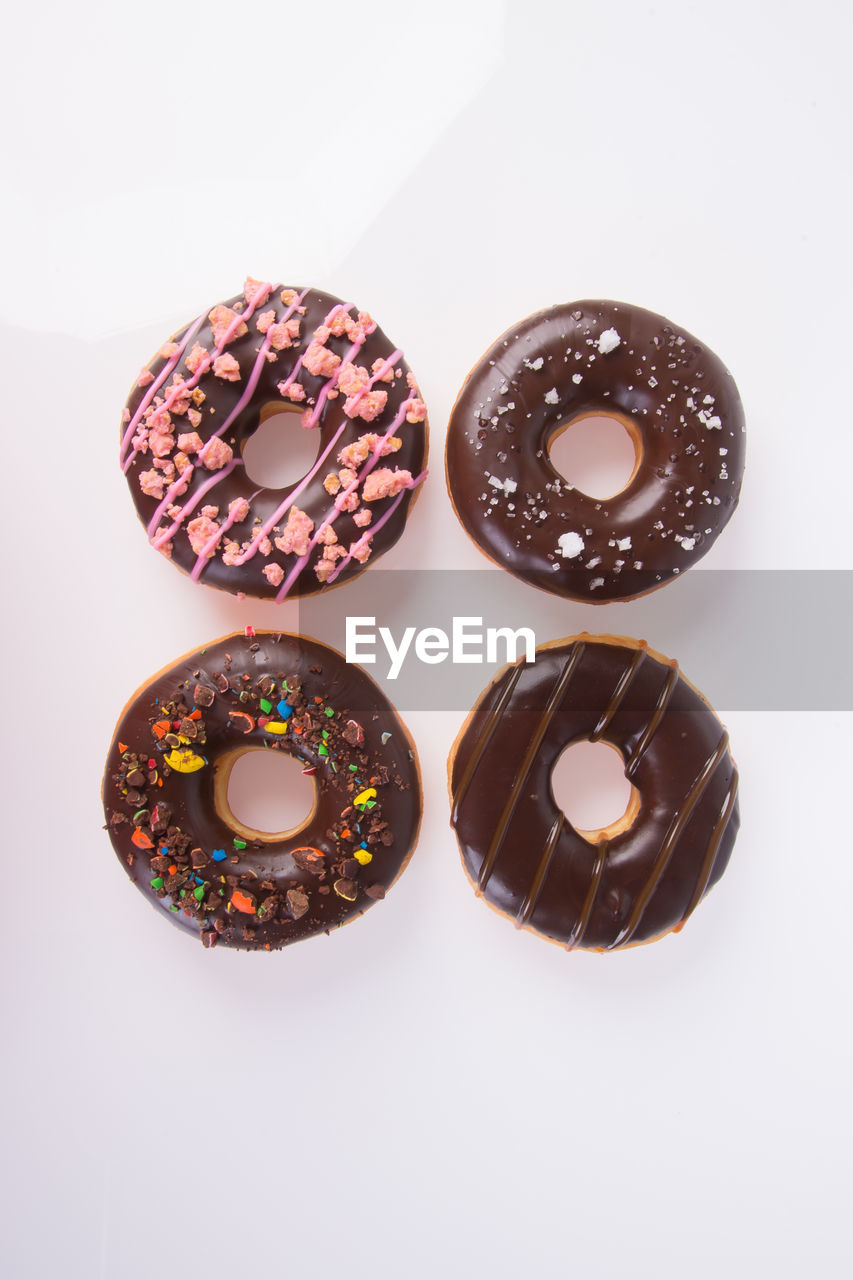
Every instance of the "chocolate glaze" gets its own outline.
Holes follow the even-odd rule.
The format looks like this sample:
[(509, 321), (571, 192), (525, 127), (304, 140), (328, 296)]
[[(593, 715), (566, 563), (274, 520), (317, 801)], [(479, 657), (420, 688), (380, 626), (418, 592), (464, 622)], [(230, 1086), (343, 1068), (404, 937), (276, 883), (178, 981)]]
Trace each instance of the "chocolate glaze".
[[(180, 569), (215, 587), (260, 598), (281, 598), (280, 585), (263, 574), (266, 565), (278, 565), (286, 575), (297, 565), (297, 555), (272, 548), (254, 554), (243, 565), (225, 564), (223, 557), (227, 538), (245, 548), (255, 532), (296, 490), (301, 481), (282, 488), (260, 488), (247, 477), (241, 459), (243, 446), (258, 428), (264, 407), (315, 411), (319, 456), (329, 447), (328, 456), (293, 503), (311, 519), (315, 532), (335, 506), (335, 496), (324, 488), (324, 479), (339, 469), (338, 453), (367, 433), (383, 435), (399, 416), (395, 437), (401, 441), (400, 448), (372, 465), (409, 471), (414, 479), (422, 476), (427, 450), (427, 421), (408, 421), (403, 406), (418, 395), (410, 367), (378, 326), (353, 350), (348, 334), (332, 335), (323, 343), (330, 352), (370, 371), (376, 361), (390, 361), (392, 381), (374, 380), (372, 390), (387, 392), (387, 404), (373, 421), (345, 414), (346, 394), (337, 392), (335, 378), (311, 374), (300, 362), (317, 330), (338, 307), (355, 320), (356, 310), (330, 294), (312, 289), (284, 290), (277, 284), (266, 299), (254, 306), (241, 294), (221, 305), (246, 315), (248, 332), (227, 342), (221, 352), (239, 365), (239, 382), (216, 376), (212, 366), (195, 381), (204, 401), (190, 407), (202, 416), (198, 426), (171, 408), (174, 435), (196, 431), (205, 445), (239, 405), (256, 374), (258, 382), (222, 438), (233, 450), (235, 466), (212, 472), (196, 464), (185, 493), (175, 495), (172, 500), (183, 512), (168, 543), (162, 548)], [(161, 400), (171, 391), (175, 374), (190, 381), (193, 371), (185, 362), (197, 344), (212, 356), (218, 350), (210, 311), (179, 330), (171, 341), (179, 345), (189, 336), (185, 349), (178, 357), (158, 353), (149, 362), (127, 400), (121, 431), (125, 438), (129, 424), (142, 408), (141, 426), (146, 426), (154, 379), (167, 372), (157, 396)], [(335, 513), (333, 529), (339, 544), (346, 549), (368, 536), (371, 562), (390, 548), (402, 533), (415, 490), (407, 489), (399, 495), (364, 503), (373, 516), (370, 526), (359, 525), (348, 510)], [(162, 500), (140, 488), (140, 475), (151, 471), (154, 461), (148, 449), (137, 452), (125, 440), (121, 455), (135, 506), (152, 542), (174, 522), (164, 511), (154, 519)], [(201, 566), (186, 527), (209, 505), (218, 507), (217, 521), (222, 524), (234, 499), (246, 499), (250, 505), (248, 517), (229, 526)], [(257, 322), (272, 310), (277, 324), (289, 318), (299, 322), (299, 334), (286, 349), (275, 350), (266, 339)], [(298, 596), (326, 589), (315, 571), (324, 546), (315, 547), (286, 593)], [(345, 582), (361, 572), (364, 566), (355, 557), (340, 568), (334, 582)], [(280, 382), (304, 389), (305, 398), (296, 404), (279, 390)], [(272, 541), (284, 530), (289, 516), (285, 513), (270, 532)]]
[[(721, 361), (694, 337), (655, 313), (621, 303), (581, 300), (532, 315), (498, 339), (467, 378), (452, 413), (447, 434), (447, 480), (454, 507), (468, 533), (488, 556), (523, 580), (557, 594), (594, 603), (631, 598), (656, 588), (692, 565), (706, 553), (730, 517), (738, 501), (744, 462), (744, 418), (737, 387)], [(547, 449), (560, 428), (581, 416), (615, 414), (632, 433), (639, 460), (628, 486), (612, 498), (597, 500), (575, 489), (552, 466)]]
[[(256, 636), (231, 635), (181, 659), (137, 692), (123, 712), (108, 754), (102, 792), (107, 824), (116, 853), (132, 881), (168, 918), (209, 945), (216, 942), (242, 949), (273, 949), (341, 925), (363, 913), (396, 879), (414, 848), (420, 823), (421, 791), (414, 747), (393, 708), (370, 678), (331, 649), (305, 637), (258, 632)], [(249, 746), (286, 751), (313, 769), (318, 803), (307, 825), (285, 838), (247, 841), (244, 850), (234, 845), (241, 834), (218, 809), (213, 782), (226, 754)], [(188, 773), (169, 766), (176, 760), (201, 765)], [(271, 724), (288, 727), (278, 734), (262, 723), (266, 714)], [(281, 699), (294, 707), (289, 715), (276, 708)], [(354, 807), (353, 801), (372, 788), (373, 793)], [(263, 696), (272, 708), (267, 714), (259, 703)]]
[[(517, 923), (570, 948), (611, 949), (649, 940), (681, 926), (727, 866), (739, 825), (738, 776), (728, 746), (728, 735), (710, 707), (671, 663), (648, 650), (644, 643), (612, 637), (580, 636), (538, 650), (535, 663), (509, 665), (483, 694), (457, 740), (450, 766), (452, 816), (466, 872), (488, 902)], [(577, 832), (556, 805), (549, 778), (563, 749), (581, 740), (606, 741), (621, 751), (627, 776), (639, 793), (640, 809), (628, 828), (593, 842)]]

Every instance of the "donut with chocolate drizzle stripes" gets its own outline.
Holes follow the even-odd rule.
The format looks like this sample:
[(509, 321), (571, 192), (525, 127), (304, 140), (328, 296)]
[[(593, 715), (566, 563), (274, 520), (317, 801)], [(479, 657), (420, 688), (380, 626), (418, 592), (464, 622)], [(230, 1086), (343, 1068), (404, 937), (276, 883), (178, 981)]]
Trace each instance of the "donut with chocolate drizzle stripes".
[[(580, 301), (539, 312), (506, 332), (487, 352), (468, 377), (451, 414), (446, 449), (447, 482), (453, 505), (466, 531), (485, 554), (523, 580), (558, 595), (594, 603), (630, 599), (657, 588), (690, 567), (707, 552), (731, 516), (739, 498), (744, 462), (744, 417), (740, 398), (731, 374), (709, 348), (661, 316), (634, 306), (606, 301)], [(548, 452), (554, 440), (575, 421), (592, 415), (617, 419), (630, 434), (635, 450), (635, 467), (626, 487), (610, 498), (597, 500), (575, 489), (552, 465)]]
[[(166, 342), (140, 373), (121, 416), (121, 464), (151, 543), (194, 579), (234, 593), (277, 600), (309, 594), (357, 575), (366, 563), (390, 548), (401, 535), (415, 491), (424, 478), (427, 443), (426, 409), (406, 361), (368, 314), (310, 287), (293, 289), (247, 278), (242, 295), (205, 311)], [(257, 487), (246, 474), (241, 450), (266, 416), (287, 407), (301, 412), (303, 427), (318, 432), (318, 457), (300, 481), (282, 488)]]
[[(680, 928), (726, 869), (739, 825), (738, 774), (729, 749), (729, 736), (704, 698), (680, 673), (676, 663), (649, 649), (644, 642), (620, 637), (580, 635), (538, 648), (535, 662), (506, 666), (480, 698), (456, 740), (448, 765), (452, 816), (466, 874), (486, 901), (517, 924), (565, 947), (607, 951), (649, 941)], [(608, 743), (621, 754), (633, 793), (624, 816), (595, 833), (576, 830), (555, 803), (550, 778), (557, 759), (567, 746), (583, 740)]]
[[(138, 889), (168, 918), (208, 946), (216, 944), (247, 950), (271, 950), (337, 927), (363, 914), (397, 879), (415, 848), (421, 815), (421, 787), (414, 745), (393, 707), (366, 673), (326, 646), (302, 636), (255, 632), (224, 637), (162, 670), (135, 693), (121, 714), (108, 755), (102, 790), (107, 826), (117, 857)], [(309, 818), (296, 829), (268, 834), (248, 827), (236, 818), (227, 804), (227, 779), (237, 758), (257, 750), (283, 751), (301, 761), (315, 785), (315, 803)]]

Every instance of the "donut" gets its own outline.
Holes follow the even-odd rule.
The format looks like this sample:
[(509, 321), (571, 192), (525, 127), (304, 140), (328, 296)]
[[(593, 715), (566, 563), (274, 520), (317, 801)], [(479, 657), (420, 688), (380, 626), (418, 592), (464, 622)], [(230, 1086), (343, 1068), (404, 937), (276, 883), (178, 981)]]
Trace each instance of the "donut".
[[(120, 459), (136, 508), (151, 543), (190, 577), (231, 593), (276, 600), (309, 594), (352, 577), (399, 540), (416, 489), (425, 477), (427, 411), (407, 362), (369, 315), (330, 295), (310, 288), (287, 288), (249, 278), (242, 294), (203, 312), (164, 343), (139, 374), (122, 413)], [(241, 453), (265, 417), (286, 408), (300, 412), (302, 426), (318, 433), (317, 461), (299, 481), (282, 488), (258, 487), (248, 478)]]
[[(418, 837), (422, 793), (414, 744), (390, 703), (364, 671), (330, 648), (303, 636), (248, 630), (227, 636), (161, 670), (134, 694), (120, 716), (106, 762), (103, 797), (107, 828), (116, 854), (136, 887), (168, 918), (208, 946), (271, 950), (347, 923), (383, 897), (408, 862)], [(264, 833), (238, 822), (227, 803), (227, 779), (236, 761), (249, 751), (282, 751), (302, 762), (315, 787), (314, 809), (304, 824), (288, 832)]]
[[(541, 647), (533, 663), (509, 664), (484, 692), (459, 734), (448, 763), (452, 818), (466, 874), (488, 903), (522, 927), (566, 947), (608, 951), (649, 941), (680, 928), (726, 869), (739, 825), (738, 775), (730, 752), (728, 734), (705, 699), (680, 673), (677, 664), (648, 648), (645, 642), (620, 637), (579, 635)], [(621, 754), (633, 792), (625, 815), (597, 833), (577, 831), (557, 806), (550, 781), (554, 765), (565, 747), (583, 740), (606, 742)]]
[[(707, 347), (663, 317), (637, 307), (606, 301), (579, 301), (541, 311), (511, 329), (495, 342), (469, 375), (451, 412), (446, 447), (447, 483), (454, 508), (467, 533), (491, 559), (528, 583), (570, 599), (599, 602), (632, 599), (664, 584), (699, 560), (709, 549), (736, 508), (744, 464), (744, 417), (740, 398), (731, 374)], [(553, 466), (548, 452), (555, 439), (577, 419), (591, 415), (616, 419), (627, 429), (635, 448), (635, 468), (626, 486), (615, 496), (598, 501), (574, 488)]]

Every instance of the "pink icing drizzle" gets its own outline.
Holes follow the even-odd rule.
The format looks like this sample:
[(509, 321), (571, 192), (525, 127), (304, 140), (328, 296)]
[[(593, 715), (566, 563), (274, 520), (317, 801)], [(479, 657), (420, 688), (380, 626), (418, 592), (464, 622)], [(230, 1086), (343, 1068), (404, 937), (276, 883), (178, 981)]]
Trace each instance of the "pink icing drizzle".
[[(166, 412), (180, 395), (194, 388), (215, 359), (223, 350), (239, 327), (250, 319), (264, 292), (279, 287), (265, 283), (254, 296), (253, 301), (245, 311), (235, 315), (212, 354), (207, 354), (189, 380), (174, 386), (161, 407)], [(132, 431), (151, 399), (162, 382), (175, 367), (189, 342), (201, 326), (206, 316), (202, 315), (194, 322), (193, 326), (182, 341), (178, 350), (150, 388), (125, 432), (122, 444), (122, 456), (132, 437)], [(135, 448), (123, 464), (123, 471), (127, 472), (138, 452)], [(288, 319), (306, 293), (306, 288), (284, 316), (284, 320)]]
[(179, 362), (184, 351), (199, 330), (205, 318), (203, 313), (191, 325), (180, 344), (178, 350), (167, 362), (155, 380), (150, 384), (137, 409), (130, 421), (123, 436), (120, 449), (120, 462), (124, 465), (124, 455), (132, 439), (142, 415), (153, 399), (157, 391), (166, 379), (174, 370)]
[[(336, 519), (347, 497), (357, 489), (375, 466), (382, 454), (382, 447), (387, 440), (402, 424), (415, 397), (410, 395), (400, 406), (394, 419), (376, 445), (353, 482), (336, 496), (331, 511), (316, 528), (309, 542), (306, 553), (299, 558), (283, 582), (276, 596), (276, 603), (281, 602), (285, 598), (307, 562), (312, 550), (316, 545), (323, 530)], [(378, 521), (374, 531), (381, 527)]]
[[(273, 513), (256, 531), (248, 548), (235, 561), (235, 565), (242, 565), (254, 556), (260, 543), (272, 530), (320, 470), (349, 423), (345, 419), (317, 459), (313, 467)], [(358, 397), (366, 393), (378, 379), (391, 370), (403, 354), (401, 350), (395, 349), (365, 387), (358, 393)], [(361, 344), (355, 344), (343, 359), (341, 366), (350, 362)], [(340, 374), (340, 368), (334, 376), (335, 381)]]
[[(366, 545), (391, 517), (398, 506), (408, 492), (415, 488), (425, 480), (427, 472), (423, 471), (413, 480), (412, 484), (398, 494), (386, 511), (366, 532), (354, 545)], [(337, 562), (333, 570), (326, 579), (327, 585), (335, 581), (342, 570), (353, 557), (352, 553), (348, 552), (342, 559)]]

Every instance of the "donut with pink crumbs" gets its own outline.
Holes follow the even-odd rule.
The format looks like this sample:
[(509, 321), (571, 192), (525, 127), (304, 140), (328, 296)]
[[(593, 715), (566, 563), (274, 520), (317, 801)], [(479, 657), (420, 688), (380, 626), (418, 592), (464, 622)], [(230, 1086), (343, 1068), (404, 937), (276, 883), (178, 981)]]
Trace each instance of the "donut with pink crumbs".
[[(165, 342), (138, 375), (122, 414), (120, 458), (138, 514), (152, 545), (192, 578), (237, 595), (279, 600), (310, 594), (351, 578), (397, 542), (425, 473), (428, 431), (426, 407), (401, 350), (395, 347), (366, 312), (313, 288), (292, 288), (248, 278), (241, 294), (204, 311)], [(246, 474), (241, 452), (262, 421), (285, 407), (301, 412), (302, 426), (318, 434), (317, 460), (301, 480), (282, 488), (256, 487)]]

